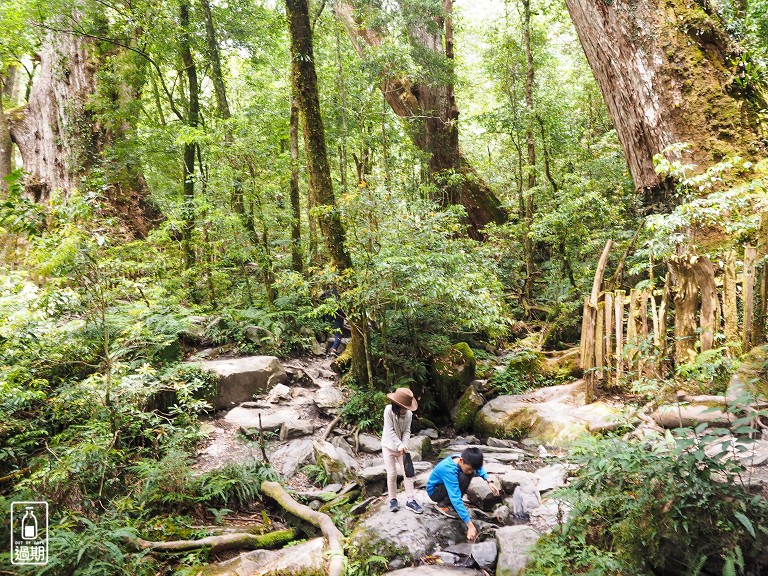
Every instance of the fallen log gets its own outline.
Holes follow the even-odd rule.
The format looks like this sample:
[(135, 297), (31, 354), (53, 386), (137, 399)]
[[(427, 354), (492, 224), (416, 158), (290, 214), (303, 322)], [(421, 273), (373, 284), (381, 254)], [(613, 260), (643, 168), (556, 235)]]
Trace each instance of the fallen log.
[(282, 508), (301, 519), (319, 527), (328, 543), (330, 554), (328, 576), (343, 576), (345, 572), (345, 560), (343, 546), (343, 535), (328, 515), (319, 512), (297, 502), (289, 495), (279, 483), (270, 481), (264, 481), (261, 486), (261, 493), (269, 497), (279, 504)]
[(235, 549), (267, 549), (280, 547), (296, 539), (299, 535), (299, 531), (295, 529), (285, 529), (263, 534), (255, 534), (247, 532), (211, 536), (195, 540), (161, 541), (148, 541), (137, 537), (132, 543), (140, 550), (150, 550), (154, 552), (182, 552), (207, 547), (214, 553)]

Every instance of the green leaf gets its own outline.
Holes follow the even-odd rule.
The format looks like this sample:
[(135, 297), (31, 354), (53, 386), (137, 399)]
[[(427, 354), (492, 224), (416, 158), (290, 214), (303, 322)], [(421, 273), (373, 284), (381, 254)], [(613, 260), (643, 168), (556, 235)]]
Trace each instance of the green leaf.
[(755, 531), (752, 522), (743, 514), (739, 512), (734, 512), (734, 515), (748, 531), (752, 537), (756, 537)]

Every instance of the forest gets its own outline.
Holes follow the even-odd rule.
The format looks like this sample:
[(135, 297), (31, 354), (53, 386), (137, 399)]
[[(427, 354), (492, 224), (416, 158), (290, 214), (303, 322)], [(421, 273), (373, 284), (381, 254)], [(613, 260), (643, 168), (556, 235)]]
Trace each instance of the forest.
[[(436, 574), (452, 562), (486, 575), (759, 576), (768, 567), (768, 347), (768, 0), (173, 0), (0, 0), (0, 575), (179, 575), (226, 574), (373, 576), (397, 570), (401, 576)], [(471, 552), (454, 551), (465, 539), (445, 517), (388, 513), (383, 476), (372, 479), (388, 392), (409, 388), (419, 403), (412, 420), (416, 472), (428, 475), (434, 462), (470, 444), (483, 447), (488, 472), (508, 499), (467, 494), (481, 533)], [(27, 555), (16, 503), (45, 502), (45, 558)], [(269, 364), (263, 383), (229, 384), (222, 363)], [(524, 502), (529, 481), (537, 510), (551, 510), (545, 521)], [(492, 542), (494, 560), (483, 566), (478, 547)], [(561, 479), (549, 486), (543, 468), (560, 469)], [(417, 474), (417, 501), (429, 501)], [(308, 445), (307, 459), (286, 467)], [(236, 419), (258, 413), (255, 425)]]

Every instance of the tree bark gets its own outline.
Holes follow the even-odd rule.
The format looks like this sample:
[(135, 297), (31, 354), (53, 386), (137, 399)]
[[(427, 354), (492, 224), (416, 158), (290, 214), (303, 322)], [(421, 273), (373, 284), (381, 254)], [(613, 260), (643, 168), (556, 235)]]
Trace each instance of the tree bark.
[(678, 255), (668, 260), (668, 267), (672, 273), (675, 310), (674, 330), (675, 340), (675, 363), (680, 364), (693, 361), (696, 355), (695, 339), (696, 321), (696, 313), (698, 302), (698, 288), (690, 254), (680, 250)]
[(314, 62), (312, 39), (312, 32), (309, 21), (307, 0), (286, 0), (286, 4), (291, 40), (292, 70), (292, 82), (297, 95), (301, 116), (309, 173), (310, 187), (320, 210), (320, 226), (332, 262), (339, 272), (351, 267), (351, 260), (345, 248), (345, 235), (335, 203), (324, 132), (324, 126), (320, 111), (316, 72)]
[(10, 174), (13, 168), (12, 161), (12, 143), (11, 136), (3, 106), (2, 98), (0, 95), (0, 200), (5, 198), (8, 191), (8, 184), (4, 179)]
[(209, 0), (200, 0), (203, 11), (206, 33), (206, 40), (211, 68), (211, 77), (214, 88), (219, 116), (224, 119), (228, 119), (231, 115), (226, 95), (226, 90), (221, 65), (220, 54), (212, 15)]
[[(44, 38), (40, 53), (40, 72), (29, 92), (26, 105), (5, 112), (11, 139), (18, 147), (27, 176), (24, 183), (26, 193), (37, 202), (47, 200), (53, 190), (59, 189), (65, 194), (77, 187), (90, 170), (97, 165), (104, 169), (108, 182), (106, 210), (121, 219), (136, 236), (143, 238), (160, 219), (158, 211), (146, 202), (147, 187), (137, 162), (108, 160), (104, 152), (127, 138), (134, 128), (130, 121), (112, 122), (104, 121), (87, 104), (97, 88), (96, 74), (109, 55), (113, 63), (126, 54), (115, 48), (103, 53), (92, 39), (63, 33), (51, 33)], [(127, 84), (102, 88), (109, 94), (110, 105), (117, 109), (126, 107), (138, 97), (138, 86)]]
[(653, 157), (672, 143), (686, 142), (691, 144), (690, 156), (683, 159), (694, 164), (699, 173), (725, 156), (739, 155), (748, 159), (765, 148), (765, 140), (761, 142), (757, 109), (765, 107), (764, 98), (758, 94), (747, 96), (734, 82), (740, 55), (707, 3), (698, 3), (693, 0), (645, 0), (641, 2), (592, 0), (565, 0), (589, 64), (600, 87), (624, 151), (636, 188), (644, 192), (646, 206), (668, 201), (664, 194), (663, 185), (653, 168)]
[(533, 129), (534, 114), (533, 87), (535, 73), (531, 46), (530, 23), (531, 19), (530, 0), (523, 0), (523, 40), (526, 58), (526, 70), (525, 99), (527, 111), (527, 122), (525, 134), (527, 153), (527, 168), (528, 174), (527, 185), (521, 199), (521, 212), (520, 217), (523, 223), (523, 234), (522, 241), (526, 271), (526, 277), (523, 288), (523, 295), (527, 304), (533, 301), (534, 282), (536, 274), (533, 253), (533, 241), (530, 234), (532, 227), (535, 208), (532, 190), (536, 187), (536, 150)]
[[(429, 169), (432, 179), (440, 181), (440, 177), (454, 173), (462, 175), (460, 186), (448, 185), (443, 187), (444, 195), (437, 199), (444, 204), (461, 204), (467, 209), (471, 237), (480, 238), (482, 228), (490, 222), (501, 223), (507, 221), (507, 215), (499, 200), (466, 160), (459, 149), (458, 124), (459, 112), (455, 102), (452, 81), (436, 82), (416, 82), (406, 77), (393, 77), (385, 72), (382, 76), (381, 90), (395, 114), (407, 120), (410, 135), (415, 145), (429, 155)], [(416, 46), (446, 60), (451, 75), (453, 70), (453, 38), (450, 0), (444, 0), (442, 17), (435, 19), (435, 26), (429, 28), (412, 25), (409, 30), (410, 41)], [(356, 19), (352, 5), (340, 1), (336, 6), (336, 13), (346, 29), (355, 49), (360, 56), (364, 57), (368, 48), (378, 49), (382, 44), (382, 38), (378, 31), (367, 27)]]
[(291, 230), (291, 254), (293, 271), (303, 272), (303, 263), (301, 251), (301, 215), (299, 181), (299, 169), (298, 165), (299, 159), (298, 134), (299, 110), (295, 94), (292, 93), (290, 105), (290, 123), (289, 128), (290, 150), (290, 199), (292, 211)]
[[(192, 236), (195, 226), (194, 190), (195, 186), (195, 160), (196, 144), (186, 141), (183, 146), (183, 167), (184, 217), (183, 238), (182, 242), (186, 268), (188, 269), (195, 264), (195, 251), (192, 245)], [(179, 6), (180, 23), (181, 29), (180, 52), (188, 84), (189, 95), (186, 118), (188, 127), (196, 128), (199, 121), (199, 88), (196, 68), (191, 51), (189, 5), (186, 0), (182, 0)]]

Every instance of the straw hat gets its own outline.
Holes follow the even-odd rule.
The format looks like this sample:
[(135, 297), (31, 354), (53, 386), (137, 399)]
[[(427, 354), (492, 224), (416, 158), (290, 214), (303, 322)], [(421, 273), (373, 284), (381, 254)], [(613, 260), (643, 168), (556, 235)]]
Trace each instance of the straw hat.
[(394, 392), (387, 394), (388, 398), (395, 403), (411, 411), (417, 410), (418, 404), (411, 390), (407, 388), (397, 388)]

